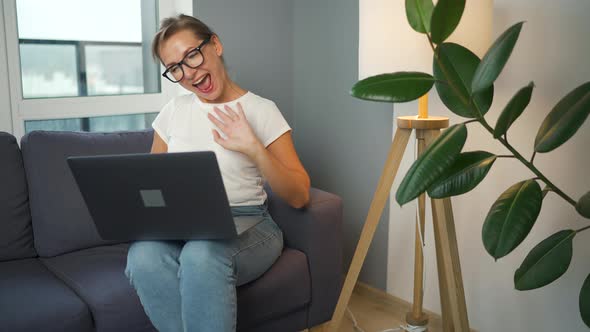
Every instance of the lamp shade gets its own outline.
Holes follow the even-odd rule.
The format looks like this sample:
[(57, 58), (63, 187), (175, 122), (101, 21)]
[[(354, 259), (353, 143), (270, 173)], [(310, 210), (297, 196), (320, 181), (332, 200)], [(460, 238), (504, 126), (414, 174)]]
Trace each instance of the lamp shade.
[[(426, 36), (413, 30), (407, 20), (404, 0), (359, 0), (359, 79), (386, 72), (407, 71), (416, 71), (432, 73), (432, 52)], [(454, 42), (465, 46), (481, 58), (485, 54), (491, 43), (492, 32), (493, 0), (467, 0), (464, 12), (459, 25), (447, 41)]]

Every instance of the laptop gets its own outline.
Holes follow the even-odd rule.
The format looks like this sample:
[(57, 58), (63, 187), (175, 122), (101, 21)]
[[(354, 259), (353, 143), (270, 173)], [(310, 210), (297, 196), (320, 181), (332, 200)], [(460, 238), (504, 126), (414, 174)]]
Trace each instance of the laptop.
[(197, 152), (150, 154), (132, 154), (68, 157), (67, 161), (101, 239), (123, 241), (148, 240), (162, 240), (233, 239), (262, 220), (262, 216), (242, 216), (233, 218), (215, 154), (211, 151)]

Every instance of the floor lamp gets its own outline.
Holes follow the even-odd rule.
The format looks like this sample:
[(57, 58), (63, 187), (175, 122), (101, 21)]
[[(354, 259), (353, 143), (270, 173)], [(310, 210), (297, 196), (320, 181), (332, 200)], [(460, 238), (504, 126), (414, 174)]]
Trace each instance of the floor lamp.
[[(449, 119), (445, 117), (428, 116), (428, 97), (424, 96), (419, 101), (419, 111), (417, 116), (401, 116), (396, 119), (397, 128), (356, 249), (331, 321), (313, 329), (313, 331), (322, 331), (337, 332), (340, 325), (385, 205), (412, 132), (416, 132), (416, 141), (419, 156), (440, 134), (440, 130), (449, 126)], [(469, 326), (452, 207), (450, 198), (431, 200), (436, 255), (443, 323), (443, 331), (448, 332), (470, 332)], [(385, 7), (363, 12), (363, 1), (361, 0), (360, 7), (361, 40), (363, 33), (363, 16), (372, 15), (367, 21), (377, 25), (395, 24), (393, 37), (400, 40), (379, 41), (381, 45), (404, 45), (404, 49), (395, 49), (392, 53), (403, 60), (395, 62), (403, 68), (392, 68), (388, 64), (380, 72), (389, 72), (426, 69), (420, 71), (429, 72), (430, 62), (416, 66), (416, 51), (408, 46), (408, 41), (425, 44), (424, 37), (409, 29), (404, 16), (398, 13), (405, 13), (404, 1), (382, 1)], [(481, 58), (490, 44), (493, 0), (467, 1), (461, 23), (449, 40), (457, 42), (469, 48)], [(412, 310), (406, 317), (407, 323), (416, 326), (425, 326), (429, 318), (422, 311), (423, 292), (422, 287), (423, 260), (420, 232), (416, 231), (414, 295)], [(418, 198), (418, 217), (415, 225), (423, 230), (425, 223), (425, 194)], [(391, 14), (381, 21), (374, 17), (380, 13), (396, 13), (399, 17), (392, 19)], [(384, 31), (383, 26), (378, 26), (377, 31)], [(408, 63), (407, 59), (413, 59), (414, 63)], [(370, 6), (375, 7), (375, 2), (371, 1)]]

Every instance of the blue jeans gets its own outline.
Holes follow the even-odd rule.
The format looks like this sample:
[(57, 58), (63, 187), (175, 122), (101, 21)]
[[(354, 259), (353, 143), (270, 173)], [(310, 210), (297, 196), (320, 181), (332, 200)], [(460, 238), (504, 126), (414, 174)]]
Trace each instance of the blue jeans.
[(281, 254), (283, 246), (282, 232), (272, 219), (265, 205), (258, 206), (232, 207), (232, 213), (234, 217), (242, 215), (258, 215), (264, 220), (232, 240), (157, 241), (139, 241), (132, 244), (128, 253), (127, 265), (125, 273), (135, 288), (146, 313), (155, 327), (161, 332), (198, 331), (227, 332), (236, 330), (236, 287), (249, 282), (261, 276), (276, 260)]

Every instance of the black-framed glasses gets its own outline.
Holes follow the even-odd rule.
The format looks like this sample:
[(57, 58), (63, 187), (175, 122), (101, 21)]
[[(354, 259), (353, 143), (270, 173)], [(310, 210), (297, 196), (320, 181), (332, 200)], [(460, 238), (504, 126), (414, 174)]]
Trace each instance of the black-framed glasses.
[(201, 51), (202, 47), (210, 41), (211, 37), (207, 37), (200, 45), (195, 48), (191, 50), (185, 55), (181, 61), (168, 67), (162, 74), (165, 78), (174, 83), (181, 81), (184, 76), (184, 72), (183, 65), (184, 65), (190, 68), (195, 69), (201, 65), (204, 61), (204, 57)]

